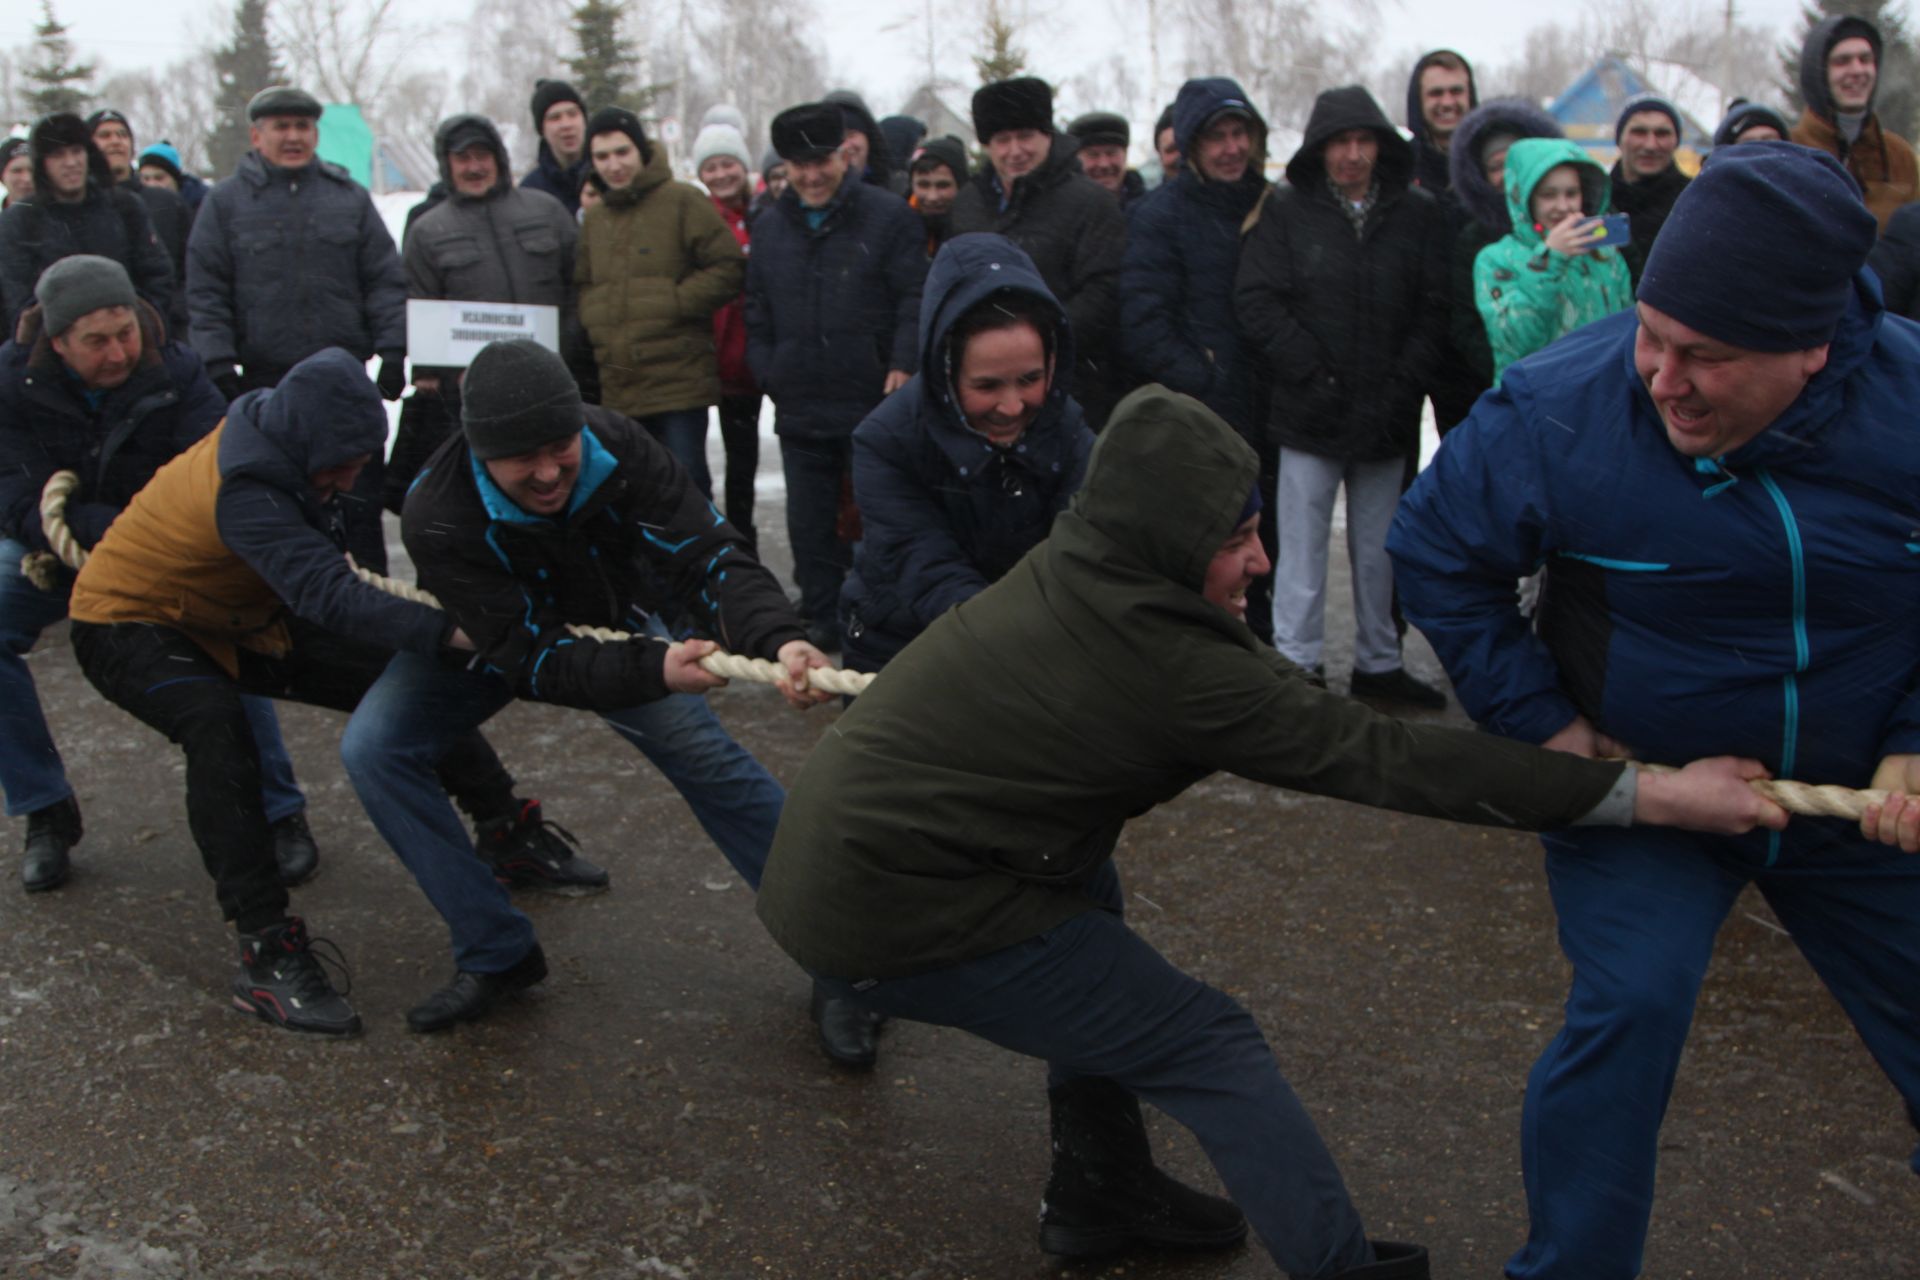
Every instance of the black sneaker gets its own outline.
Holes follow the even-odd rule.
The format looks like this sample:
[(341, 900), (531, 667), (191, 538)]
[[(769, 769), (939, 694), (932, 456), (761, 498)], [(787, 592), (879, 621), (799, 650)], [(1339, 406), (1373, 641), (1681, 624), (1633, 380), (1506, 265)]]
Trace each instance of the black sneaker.
[(1447, 705), (1447, 697), (1441, 690), (1417, 680), (1402, 667), (1379, 673), (1352, 672), (1349, 691), (1351, 697), (1400, 704), (1423, 710), (1443, 710)]
[(421, 1004), (408, 1012), (407, 1021), (412, 1031), (425, 1033), (447, 1029), (459, 1022), (483, 1017), (499, 998), (529, 988), (545, 979), (548, 971), (542, 948), (536, 942), (526, 955), (505, 971), (494, 973), (459, 970), (447, 986), (433, 993)]
[[(350, 976), (337, 948), (328, 939), (309, 940), (303, 920), (293, 916), (256, 934), (240, 934), (242, 971), (232, 982), (233, 1007), (286, 1029), (338, 1036), (358, 1035), (362, 1023), (341, 992), (336, 990), (323, 968), (322, 961), (336, 965), (350, 985)], [(314, 950), (323, 943), (331, 954)]]
[(23, 888), (28, 892), (41, 892), (54, 889), (65, 883), (70, 873), (69, 851), (82, 836), (81, 816), (76, 800), (71, 796), (29, 814), (21, 872)]
[(276, 863), (281, 884), (290, 888), (306, 882), (317, 873), (319, 862), (318, 850), (303, 811), (298, 811), (270, 825)]
[(490, 864), (497, 880), (510, 887), (532, 887), (567, 895), (583, 895), (605, 890), (611, 881), (607, 872), (576, 854), (578, 842), (567, 829), (544, 819), (539, 800), (527, 800), (516, 817), (490, 819), (476, 824), (477, 846), (482, 857)]

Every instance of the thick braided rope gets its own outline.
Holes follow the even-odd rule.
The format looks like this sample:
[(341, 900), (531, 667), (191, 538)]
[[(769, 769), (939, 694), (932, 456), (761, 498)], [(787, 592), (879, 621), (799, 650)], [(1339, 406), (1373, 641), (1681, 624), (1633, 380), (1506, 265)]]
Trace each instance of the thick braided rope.
[[(1790, 780), (1755, 779), (1748, 783), (1757, 793), (1793, 814), (1842, 818), (1857, 822), (1863, 818), (1868, 807), (1884, 804), (1890, 793), (1883, 790), (1862, 789), (1858, 790), (1832, 785), (1818, 785)], [(1635, 768), (1652, 773), (1677, 773), (1675, 767), (1629, 761)]]
[(64, 521), (63, 514), (67, 499), (78, 485), (78, 476), (70, 471), (58, 471), (50, 477), (43, 488), (40, 504), (43, 531), (53, 549), (53, 552), (28, 552), (21, 560), (22, 575), (43, 591), (54, 592), (58, 585), (57, 567), (62, 563), (76, 571), (86, 563), (87, 551), (79, 545)]

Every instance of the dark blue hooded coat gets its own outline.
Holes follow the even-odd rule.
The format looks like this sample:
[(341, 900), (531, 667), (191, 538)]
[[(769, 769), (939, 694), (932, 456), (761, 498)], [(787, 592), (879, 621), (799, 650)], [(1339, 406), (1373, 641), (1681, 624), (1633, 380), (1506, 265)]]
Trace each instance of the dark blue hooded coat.
[(1244, 177), (1230, 184), (1204, 178), (1190, 162), (1131, 210), (1120, 287), (1120, 346), (1136, 377), (1197, 398), (1249, 440), (1258, 439), (1264, 411), (1252, 362), (1241, 340), (1232, 300), (1245, 220), (1264, 195), (1265, 124), (1237, 82), (1226, 78), (1189, 79), (1179, 92), (1173, 109), (1175, 136), (1183, 155), (1193, 156), (1196, 138), (1213, 116), (1232, 106), (1248, 111), (1255, 136), (1252, 160)]
[(569, 213), (577, 215), (580, 208), (580, 191), (588, 170), (590, 159), (584, 147), (581, 157), (571, 166), (562, 167), (544, 138), (539, 145), (536, 167), (523, 177), (519, 184), (522, 188), (543, 192), (559, 200)]
[[(1075, 350), (1065, 312), (1025, 253), (1001, 236), (969, 233), (946, 242), (932, 265), (919, 319), (921, 373), (872, 412), (853, 434), (853, 484), (864, 532), (841, 592), (847, 664), (876, 670), (944, 612), (997, 580), (1042, 539), (1082, 481), (1093, 437), (1069, 391)], [(949, 349), (948, 332), (972, 307), (996, 294), (1011, 291), (1042, 299), (1057, 315), (1051, 341), (1055, 373), (1041, 411), (1012, 447), (999, 450), (965, 423), (950, 383), (957, 354)]]
[[(1823, 368), (1767, 431), (1722, 458), (1693, 460), (1675, 451), (1633, 362), (1637, 319), (1628, 312), (1595, 323), (1513, 366), (1452, 435), (1402, 503), (1389, 539), (1402, 608), (1442, 657), (1467, 712), (1493, 732), (1538, 744), (1580, 715), (1648, 760), (1677, 764), (1722, 753), (1758, 758), (1779, 777), (1864, 787), (1881, 757), (1920, 749), (1920, 451), (1913, 447), (1912, 405), (1920, 402), (1920, 326), (1883, 314), (1877, 284), (1863, 271)], [(1858, 834), (1839, 820), (1796, 818), (1785, 833), (1741, 836), (1737, 847), (1762, 860), (1783, 840), (1798, 850)], [(1536, 633), (1516, 610), (1512, 582), (1544, 565), (1549, 569)]]
[(220, 539), (267, 583), (294, 614), (333, 633), (388, 648), (435, 653), (450, 628), (444, 613), (383, 592), (358, 580), (345, 560), (340, 504), (361, 500), (349, 493), (323, 505), (315, 496), (310, 475), (384, 450), (387, 432), (386, 408), (361, 361), (338, 348), (327, 348), (296, 364), (274, 389), (246, 392), (230, 405), (217, 447), (221, 483), (214, 507)]

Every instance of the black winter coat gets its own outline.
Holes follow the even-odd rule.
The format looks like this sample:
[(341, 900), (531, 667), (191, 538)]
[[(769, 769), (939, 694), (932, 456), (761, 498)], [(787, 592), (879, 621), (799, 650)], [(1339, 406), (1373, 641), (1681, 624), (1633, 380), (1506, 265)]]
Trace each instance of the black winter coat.
[(1127, 237), (1127, 216), (1114, 196), (1081, 173), (1076, 157), (1077, 143), (1068, 134), (1055, 134), (1048, 157), (1035, 172), (1016, 180), (1006, 208), (1001, 210), (998, 177), (989, 165), (960, 187), (951, 211), (951, 234), (986, 232), (1005, 236), (1031, 258), (1048, 287), (1067, 312), (1079, 354), (1074, 387), (1096, 430), (1123, 386), (1130, 382), (1111, 366), (1119, 299), (1119, 281)]
[(1242, 223), (1268, 191), (1264, 177), (1254, 168), (1232, 186), (1203, 180), (1189, 165), (1153, 192), (1131, 211), (1120, 299), (1120, 348), (1132, 374), (1199, 399), (1251, 442), (1261, 432), (1259, 380), (1234, 313), (1235, 274), (1242, 250)]
[(1897, 209), (1869, 256), (1869, 263), (1880, 277), (1887, 311), (1920, 321), (1920, 203), (1910, 203)]
[(266, 163), (256, 151), (247, 153), (234, 175), (216, 184), (196, 218), (189, 244), (188, 293), (192, 344), (209, 365), (240, 364), (257, 385), (271, 382), (299, 361), (326, 347), (340, 347), (363, 361), (376, 355), (401, 357), (406, 349), (405, 280), (391, 237), (367, 193), (339, 166), (320, 160), (293, 172)]
[(783, 644), (805, 636), (804, 628), (775, 577), (755, 560), (742, 535), (723, 520), (668, 451), (637, 423), (609, 410), (588, 406), (577, 485), (564, 518), (528, 515), (496, 488), (457, 434), (430, 459), (404, 504), (403, 537), (423, 588), (433, 593), (477, 647), (475, 666), (501, 674), (521, 698), (598, 710), (616, 710), (665, 697), (662, 643), (601, 642), (568, 634), (567, 623), (640, 631), (650, 613), (690, 611), (728, 651), (772, 659)]
[(144, 351), (131, 376), (92, 407), (44, 335), (37, 307), (24, 316), (19, 340), (0, 347), (0, 534), (37, 550), (49, 550), (38, 513), (41, 490), (55, 471), (73, 471), (82, 482), (67, 504), (65, 521), (83, 547), (91, 548), (122, 509), (163, 464), (208, 433), (227, 409), (196, 354), (182, 343), (166, 342), (159, 316), (144, 302), (139, 310)]
[(876, 671), (943, 613), (996, 581), (1046, 536), (1053, 520), (1080, 485), (1094, 438), (1069, 391), (1073, 341), (1062, 312), (1052, 335), (1057, 373), (1036, 419), (1010, 448), (997, 448), (964, 422), (948, 381), (948, 335), (955, 322), (978, 302), (1005, 289), (1036, 296), (1059, 312), (1059, 305), (1025, 255), (1001, 237), (970, 235), (950, 240), (934, 261), (920, 315), (921, 373), (874, 410), (853, 435), (852, 480), (863, 531), (841, 593), (847, 665)]
[(136, 173), (120, 184), (121, 188), (139, 196), (146, 208), (156, 237), (168, 254), (176, 282), (184, 281), (187, 251), (193, 214), (180, 195), (163, 187), (143, 184)]
[(1632, 182), (1625, 181), (1621, 163), (1617, 161), (1611, 171), (1611, 200), (1614, 211), (1629, 214), (1631, 242), (1621, 250), (1636, 284), (1657, 237), (1679, 196), (1692, 179), (1673, 164), (1663, 173), (1651, 179)]
[(928, 266), (924, 223), (905, 201), (849, 174), (827, 207), (823, 224), (813, 229), (795, 191), (789, 190), (753, 221), (745, 296), (748, 362), (755, 381), (776, 403), (776, 432), (786, 438), (845, 439), (882, 398), (888, 370), (918, 371), (915, 327)]
[(570, 214), (578, 214), (580, 207), (580, 190), (591, 162), (585, 152), (572, 166), (562, 167), (543, 138), (539, 146), (536, 167), (522, 178), (519, 185), (526, 189), (543, 192), (559, 200)]
[[(1235, 308), (1248, 342), (1262, 353), (1273, 381), (1270, 426), (1275, 443), (1296, 450), (1349, 461), (1377, 461), (1408, 456), (1417, 448), (1423, 398), (1437, 367), (1446, 320), (1446, 220), (1430, 194), (1409, 186), (1411, 151), (1363, 89), (1328, 91), (1316, 102), (1303, 145), (1287, 166), (1291, 185), (1270, 195), (1242, 250), (1235, 290)], [(1372, 129), (1382, 140), (1376, 165), (1377, 198), (1359, 235), (1326, 182), (1323, 153), (1328, 138), (1356, 127)]]
[(41, 194), (10, 204), (0, 216), (0, 298), (4, 299), (7, 335), (11, 336), (24, 312), (33, 302), (39, 275), (59, 259), (76, 254), (91, 254), (111, 258), (125, 266), (139, 296), (150, 302), (174, 331), (184, 333), (186, 313), (171, 259), (157, 237), (143, 199), (122, 187), (100, 184), (90, 176), (85, 197), (69, 204)]

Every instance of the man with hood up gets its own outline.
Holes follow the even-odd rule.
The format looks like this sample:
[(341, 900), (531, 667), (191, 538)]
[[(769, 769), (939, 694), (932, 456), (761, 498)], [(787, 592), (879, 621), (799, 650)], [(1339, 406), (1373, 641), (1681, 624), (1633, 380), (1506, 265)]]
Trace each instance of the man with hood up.
[(961, 189), (952, 209), (953, 233), (986, 232), (1003, 235), (1027, 253), (1069, 316), (1079, 354), (1073, 385), (1091, 426), (1097, 431), (1117, 398), (1118, 371), (1112, 367), (1120, 269), (1127, 235), (1126, 216), (1113, 196), (1079, 170), (1072, 136), (1055, 130), (1051, 87), (1036, 77), (1019, 77), (982, 86), (972, 98), (972, 116), (976, 134), (991, 161)]
[(1449, 189), (1451, 179), (1450, 154), (1453, 135), (1468, 113), (1480, 104), (1472, 69), (1466, 59), (1450, 49), (1439, 49), (1421, 56), (1409, 77), (1406, 118), (1414, 153), (1414, 184), (1440, 197)]
[[(1244, 626), (1245, 589), (1266, 563), (1254, 531), (1261, 511), (1258, 456), (1235, 431), (1197, 402), (1152, 386), (1127, 397), (1093, 450), (1085, 485), (1046, 539), (997, 582), (937, 618), (821, 740), (795, 780), (761, 887), (756, 910), (776, 941), (827, 988), (890, 1015), (961, 1028), (1047, 1063), (1053, 1162), (1040, 1213), (1040, 1247), (1054, 1255), (1085, 1256), (1141, 1245), (1194, 1249), (1233, 1247), (1251, 1226), (1282, 1272), (1318, 1280), (1426, 1280), (1424, 1248), (1369, 1240), (1335, 1163), (1253, 1019), (1233, 998), (1176, 969), (1126, 926), (1113, 854), (1127, 821), (1218, 772), (1421, 815), (1523, 829), (1655, 819), (1735, 832), (1786, 818), (1739, 780), (1758, 771), (1750, 762), (1704, 761), (1680, 775), (1634, 779), (1620, 764), (1560, 757), (1457, 728), (1402, 723), (1315, 688)], [(1152, 1164), (1140, 1102), (1149, 1102), (1194, 1132), (1235, 1204), (1181, 1185)], [(1661, 794), (1687, 793), (1677, 810)]]
[(1409, 458), (1417, 448), (1423, 401), (1437, 368), (1444, 336), (1446, 220), (1432, 195), (1411, 185), (1412, 151), (1365, 88), (1351, 86), (1322, 92), (1315, 101), (1302, 145), (1286, 166), (1289, 185), (1268, 196), (1240, 253), (1234, 306), (1246, 339), (1264, 359), (1273, 384), (1268, 426), (1279, 449), (1275, 509), (1280, 555), (1273, 574), (1273, 643), (1294, 664), (1322, 674), (1328, 545), (1334, 500), (1344, 485), (1357, 631), (1351, 693), (1429, 709), (1445, 707), (1445, 696), (1405, 671), (1393, 615), (1393, 583), (1384, 545)]
[(854, 90), (842, 88), (831, 91), (821, 100), (838, 108), (843, 118), (845, 132), (843, 142), (849, 167), (858, 180), (904, 197), (907, 193), (906, 174), (895, 172), (894, 157), (887, 136), (880, 128), (862, 96)]
[[(1492, 356), (1488, 336), (1476, 302), (1473, 274), (1479, 251), (1510, 233), (1512, 226), (1504, 184), (1504, 165), (1511, 146), (1520, 139), (1563, 137), (1559, 122), (1531, 102), (1517, 98), (1498, 98), (1476, 107), (1461, 123), (1450, 146), (1451, 194), (1466, 217), (1450, 244), (1448, 271), (1448, 323), (1452, 358), (1461, 362), (1462, 386), (1473, 394), (1465, 398), (1465, 410), (1493, 383)], [(1464, 410), (1456, 417), (1437, 417), (1437, 427), (1443, 435), (1465, 417)]]
[[(386, 440), (387, 416), (359, 358), (331, 347), (295, 365), (276, 388), (244, 394), (213, 431), (161, 468), (101, 537), (73, 586), (71, 639), (82, 670), (104, 696), (181, 746), (185, 754), (188, 821), (223, 910), (239, 933), (241, 968), (231, 987), (234, 1007), (285, 1029), (332, 1035), (356, 1034), (361, 1020), (326, 975), (278, 874), (261, 799), (260, 764), (241, 694), (284, 698), (351, 712), (397, 649), (435, 655), (472, 646), (441, 612), (402, 600), (359, 581), (345, 561), (335, 502)], [(437, 775), (472, 813), (517, 812), (510, 781), (476, 731), (459, 737), (441, 761)], [(493, 886), (491, 872), (471, 857), (471, 874)]]
[(1920, 165), (1908, 140), (1885, 129), (1873, 108), (1883, 54), (1883, 41), (1879, 30), (1864, 18), (1836, 14), (1811, 27), (1804, 42), (1799, 65), (1799, 92), (1805, 107), (1791, 132), (1789, 140), (1836, 155), (1861, 186), (1865, 201), (1884, 231), (1895, 210), (1920, 195)]
[(36, 121), (27, 138), (33, 173), (33, 199), (10, 203), (0, 218), (0, 302), (4, 311), (5, 337), (11, 337), (23, 312), (35, 301), (34, 288), (42, 273), (57, 260), (76, 254), (90, 254), (118, 261), (126, 270), (140, 296), (155, 307), (172, 332), (185, 332), (186, 312), (172, 264), (140, 196), (116, 182), (109, 165), (80, 116), (58, 112)]
[[(561, 336), (579, 376), (580, 339), (574, 293), (575, 250), (579, 229), (576, 221), (557, 200), (542, 191), (512, 184), (507, 150), (493, 122), (475, 113), (449, 117), (436, 130), (433, 148), (450, 197), (422, 215), (406, 232), (402, 256), (409, 298), (546, 305), (560, 309)], [(413, 367), (414, 394), (403, 402), (401, 420), (385, 476), (384, 506), (395, 515), (421, 464), (459, 426), (460, 370)]]

